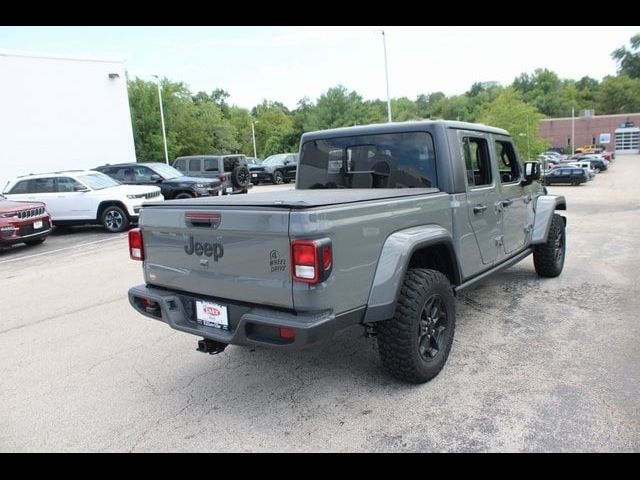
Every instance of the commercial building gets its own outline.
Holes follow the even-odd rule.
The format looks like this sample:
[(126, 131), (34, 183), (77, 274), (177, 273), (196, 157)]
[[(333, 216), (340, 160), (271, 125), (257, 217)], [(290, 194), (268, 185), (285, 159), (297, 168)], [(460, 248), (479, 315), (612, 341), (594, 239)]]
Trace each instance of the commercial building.
[(107, 60), (0, 51), (0, 146), (0, 193), (9, 180), (19, 175), (74, 169), (86, 169), (107, 163), (136, 161), (124, 63), (120, 60)]
[(549, 141), (553, 147), (562, 147), (569, 153), (572, 143), (572, 132), (575, 132), (574, 149), (584, 145), (601, 144), (605, 146), (607, 150), (614, 151), (618, 154), (635, 153), (640, 154), (640, 113), (609, 115), (594, 115), (593, 110), (586, 110), (574, 118), (569, 117), (546, 119), (539, 121), (539, 136)]

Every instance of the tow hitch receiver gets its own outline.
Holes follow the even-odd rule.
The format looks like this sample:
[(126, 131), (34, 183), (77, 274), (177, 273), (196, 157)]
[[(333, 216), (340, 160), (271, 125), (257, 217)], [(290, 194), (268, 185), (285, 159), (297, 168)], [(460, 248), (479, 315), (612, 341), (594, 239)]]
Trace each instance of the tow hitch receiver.
[(228, 344), (219, 342), (209, 339), (204, 338), (198, 341), (197, 351), (204, 353), (207, 353), (213, 355), (220, 353), (224, 351)]

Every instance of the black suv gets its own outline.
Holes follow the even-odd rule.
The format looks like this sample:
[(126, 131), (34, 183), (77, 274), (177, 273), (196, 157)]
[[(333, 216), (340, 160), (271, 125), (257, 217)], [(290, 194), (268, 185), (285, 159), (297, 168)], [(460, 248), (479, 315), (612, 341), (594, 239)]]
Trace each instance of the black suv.
[(251, 166), (251, 179), (254, 184), (258, 184), (261, 181), (269, 181), (275, 184), (289, 183), (291, 181), (295, 181), (299, 155), (291, 153), (289, 154), (280, 154), (272, 155), (267, 158), (259, 165)]
[(219, 179), (201, 178), (184, 176), (181, 172), (170, 166), (163, 163), (133, 163), (126, 163), (100, 166), (93, 169), (108, 175), (124, 184), (151, 185), (158, 185), (165, 200), (219, 195), (223, 187)]
[(583, 168), (569, 167), (557, 167), (549, 172), (544, 178), (543, 184), (548, 185), (562, 183), (566, 183), (577, 186), (588, 181), (587, 174)]
[(223, 187), (222, 194), (229, 194), (248, 193), (248, 190), (251, 186), (251, 178), (245, 155), (239, 154), (231, 154), (229, 155), (200, 155), (179, 157), (174, 161), (173, 166), (185, 174), (218, 179), (221, 181)]

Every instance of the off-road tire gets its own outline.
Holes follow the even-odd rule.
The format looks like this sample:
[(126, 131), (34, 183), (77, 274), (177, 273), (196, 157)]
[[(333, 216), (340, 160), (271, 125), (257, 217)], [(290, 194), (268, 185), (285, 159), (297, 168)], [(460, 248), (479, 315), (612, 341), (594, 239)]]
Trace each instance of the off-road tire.
[(194, 196), (192, 194), (184, 192), (182, 192), (173, 197), (176, 199), (185, 199), (194, 198)]
[[(420, 268), (408, 269), (400, 294), (393, 318), (376, 324), (378, 348), (383, 367), (397, 378), (412, 383), (424, 383), (435, 377), (443, 367), (446, 362), (452, 345), (455, 326), (455, 301), (452, 287), (446, 276), (439, 271)], [(439, 308), (434, 316), (433, 306), (437, 300)]]
[(244, 189), (248, 187), (251, 183), (251, 175), (249, 170), (246, 166), (238, 165), (233, 168), (230, 176), (231, 178), (232, 185), (238, 189)]
[(130, 223), (129, 217), (123, 209), (118, 206), (112, 205), (105, 208), (101, 216), (101, 222), (105, 229), (111, 233), (118, 233), (126, 230)]
[(565, 225), (562, 217), (555, 213), (552, 218), (547, 240), (544, 244), (539, 244), (534, 246), (533, 257), (535, 270), (539, 276), (552, 278), (559, 276), (563, 269), (566, 251), (566, 238)]

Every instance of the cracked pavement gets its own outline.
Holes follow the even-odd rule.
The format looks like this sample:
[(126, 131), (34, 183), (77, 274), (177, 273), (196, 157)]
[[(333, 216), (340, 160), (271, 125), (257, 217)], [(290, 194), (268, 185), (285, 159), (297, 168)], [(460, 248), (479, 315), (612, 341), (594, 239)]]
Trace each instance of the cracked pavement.
[(338, 333), (331, 344), (299, 352), (282, 352), (259, 348), (230, 347), (216, 357), (195, 352), (197, 337), (174, 331), (164, 324), (138, 315), (128, 306), (127, 288), (142, 281), (140, 264), (129, 260), (125, 235), (108, 236), (98, 229), (86, 228), (51, 237), (40, 248), (16, 248), (0, 251), (0, 451), (469, 451), (640, 451), (640, 258), (638, 251), (640, 232), (640, 156), (619, 156), (610, 169), (581, 187), (550, 187), (550, 191), (568, 197), (568, 257), (563, 274), (554, 280), (537, 278), (530, 258), (458, 296), (456, 337), (448, 363), (436, 379), (421, 386), (401, 384), (382, 371), (374, 340), (365, 338), (359, 326)]

